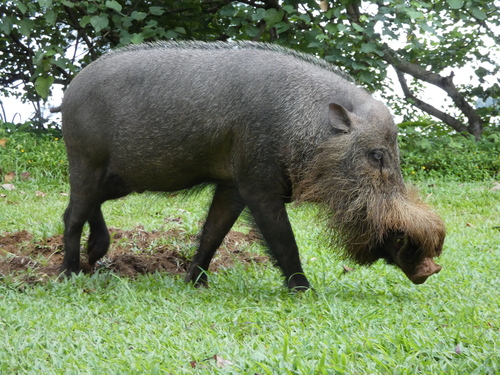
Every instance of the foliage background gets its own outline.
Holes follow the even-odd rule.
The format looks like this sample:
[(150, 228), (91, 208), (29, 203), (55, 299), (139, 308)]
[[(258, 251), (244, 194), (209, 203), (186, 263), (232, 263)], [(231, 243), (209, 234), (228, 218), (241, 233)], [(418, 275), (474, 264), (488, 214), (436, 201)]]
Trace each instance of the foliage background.
[[(417, 1), (395, 0), (340, 1), (312, 0), (248, 0), (242, 1), (220, 0), (169, 0), (132, 2), (121, 0), (72, 1), (68, 0), (12, 0), (0, 3), (0, 52), (0, 81), (2, 94), (15, 94), (14, 88), (24, 85), (23, 99), (37, 103), (41, 120), (42, 100), (48, 97), (54, 84), (67, 85), (80, 69), (109, 49), (129, 44), (161, 39), (232, 40), (252, 40), (276, 43), (319, 56), (340, 66), (351, 74), (364, 86), (381, 92), (393, 110), (407, 121), (414, 121), (425, 112), (459, 132), (471, 133), (478, 140), (486, 126), (498, 130), (499, 96), (498, 73), (500, 68), (498, 39), (500, 27), (499, 1), (473, 0)], [(421, 89), (424, 83), (433, 85), (448, 98), (448, 108), (441, 110), (422, 96)], [(464, 85), (455, 84), (453, 70), (470, 67), (471, 83)], [(393, 92), (387, 77), (389, 69), (395, 69), (399, 84), (404, 92), (404, 100)], [(35, 121), (29, 126), (40, 127), (40, 122)]]
[[(30, 285), (11, 276), (0, 274), (0, 373), (92, 373), (101, 368), (110, 373), (151, 374), (165, 373), (354, 374), (497, 374), (500, 370), (499, 260), (498, 225), (500, 198), (492, 180), (499, 178), (500, 149), (494, 105), (481, 112), (484, 133), (480, 142), (465, 138), (391, 97), (391, 91), (384, 92), (392, 107), (405, 117), (400, 138), (403, 174), (420, 187), (423, 198), (443, 216), (449, 231), (440, 263), (444, 270), (421, 286), (410, 285), (401, 272), (381, 263), (344, 274), (342, 261), (332, 254), (311, 206), (290, 207), (290, 216), (307, 272), (316, 292), (292, 296), (281, 284), (279, 271), (270, 266), (236, 267), (210, 276), (210, 289), (197, 290), (177, 279), (163, 274), (146, 275), (130, 281), (107, 272), (77, 276), (69, 280), (45, 281)], [(330, 9), (321, 11), (317, 1), (179, 1), (169, 0), (132, 2), (117, 0), (74, 1), (66, 0), (3, 1), (0, 5), (0, 81), (3, 94), (25, 81), (25, 99), (36, 101), (48, 95), (53, 83), (67, 84), (76, 72), (110, 47), (147, 40), (175, 38), (214, 40), (222, 36), (277, 42), (336, 61), (339, 53), (343, 67), (372, 89), (384, 90), (387, 63), (379, 59), (381, 51), (371, 37), (373, 21), (364, 14), (356, 20), (356, 1), (329, 1)], [(28, 230), (39, 239), (63, 232), (61, 215), (67, 203), (67, 161), (59, 130), (35, 121), (19, 125), (0, 121), (0, 179), (11, 178), (16, 190), (0, 189), (0, 231)], [(378, 7), (388, 37), (402, 40), (404, 45), (397, 52), (405, 61), (439, 73), (442, 67), (461, 67), (480, 51), (478, 36), (498, 20), (497, 2), (459, 0), (425, 1), (371, 1)], [(182, 218), (168, 221), (195, 235), (210, 198), (206, 193), (185, 199), (145, 194), (107, 203), (104, 208), (109, 226), (131, 229), (140, 224), (151, 231), (165, 224), (164, 218)], [(498, 87), (488, 79), (498, 67), (498, 62), (488, 63), (489, 56), (477, 56), (481, 62), (474, 74), (485, 81), (459, 89), (470, 104), (477, 98), (498, 98)], [(440, 37), (423, 40), (420, 29), (428, 36), (444, 30)], [(421, 83), (409, 79), (408, 83), (417, 94)], [(304, 4), (315, 11), (305, 11)]]

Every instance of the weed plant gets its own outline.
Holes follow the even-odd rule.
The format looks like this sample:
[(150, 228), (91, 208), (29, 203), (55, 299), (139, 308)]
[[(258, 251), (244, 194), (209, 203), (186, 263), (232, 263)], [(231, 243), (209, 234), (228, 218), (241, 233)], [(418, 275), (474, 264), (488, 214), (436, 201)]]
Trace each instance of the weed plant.
[(17, 132), (8, 132), (0, 127), (0, 137), (3, 141), (0, 145), (0, 170), (2, 181), (6, 173), (13, 172), (20, 178), (21, 174), (27, 172), (30, 179), (40, 181), (42, 180), (50, 185), (58, 185), (62, 181), (66, 181), (68, 174), (68, 166), (64, 144), (60, 136), (49, 133), (37, 134), (19, 131)]

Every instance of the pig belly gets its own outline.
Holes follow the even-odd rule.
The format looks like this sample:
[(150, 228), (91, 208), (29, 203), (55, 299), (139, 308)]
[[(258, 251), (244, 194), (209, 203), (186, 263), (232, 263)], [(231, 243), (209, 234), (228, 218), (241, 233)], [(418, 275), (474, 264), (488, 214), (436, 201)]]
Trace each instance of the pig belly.
[(175, 191), (189, 188), (204, 183), (220, 183), (231, 184), (233, 179), (229, 167), (226, 163), (197, 160), (195, 161), (177, 160), (152, 160), (147, 165), (135, 163), (132, 159), (125, 163), (111, 164), (107, 174), (110, 176), (118, 176), (120, 180), (132, 190), (138, 192), (147, 191)]

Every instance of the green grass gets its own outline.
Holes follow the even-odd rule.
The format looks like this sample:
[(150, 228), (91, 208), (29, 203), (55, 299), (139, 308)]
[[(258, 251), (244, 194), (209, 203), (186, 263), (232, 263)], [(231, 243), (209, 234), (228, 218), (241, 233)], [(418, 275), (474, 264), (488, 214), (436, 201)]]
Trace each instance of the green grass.
[[(500, 374), (500, 231), (500, 191), (491, 191), (492, 181), (459, 183), (437, 179), (417, 182), (423, 196), (444, 217), (448, 230), (444, 252), (438, 262), (444, 269), (421, 286), (412, 285), (398, 269), (379, 262), (367, 269), (348, 264), (356, 270), (342, 274), (343, 260), (329, 248), (321, 227), (316, 220), (314, 206), (290, 206), (289, 211), (306, 272), (316, 291), (293, 295), (283, 287), (280, 272), (271, 265), (238, 266), (209, 276), (210, 288), (200, 290), (184, 284), (180, 277), (159, 274), (147, 275), (132, 279), (120, 278), (108, 272), (76, 276), (69, 280), (56, 280), (43, 284), (29, 285), (11, 278), (0, 279), (0, 374), (94, 374), (104, 372), (112, 374), (478, 374)], [(7, 196), (0, 199), (0, 231), (28, 230), (38, 239), (62, 232), (61, 216), (67, 203), (68, 186), (63, 173), (44, 171), (35, 167), (30, 181), (14, 180), (16, 191), (0, 191)], [(153, 194), (134, 195), (103, 205), (108, 226), (131, 229), (140, 224), (147, 230), (159, 229), (166, 225), (181, 225), (188, 233), (197, 233), (210, 197), (208, 190), (197, 195), (185, 197)], [(216, 354), (224, 360), (220, 368), (212, 357)], [(181, 224), (164, 219), (182, 217)], [(45, 192), (46, 196), (36, 196), (35, 191)]]

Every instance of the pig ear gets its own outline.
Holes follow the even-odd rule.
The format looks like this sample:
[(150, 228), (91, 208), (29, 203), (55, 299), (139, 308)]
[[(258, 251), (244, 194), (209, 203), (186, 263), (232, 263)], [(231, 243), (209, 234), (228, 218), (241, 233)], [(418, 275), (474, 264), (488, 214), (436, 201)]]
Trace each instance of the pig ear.
[(331, 126), (338, 131), (342, 133), (349, 133), (352, 129), (352, 125), (351, 116), (350, 112), (340, 105), (332, 102), (329, 106), (329, 118)]

